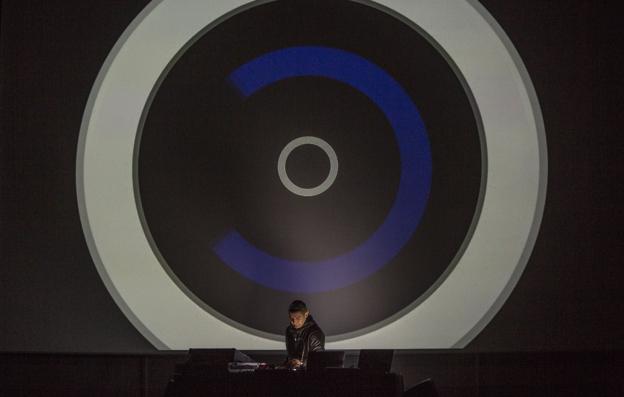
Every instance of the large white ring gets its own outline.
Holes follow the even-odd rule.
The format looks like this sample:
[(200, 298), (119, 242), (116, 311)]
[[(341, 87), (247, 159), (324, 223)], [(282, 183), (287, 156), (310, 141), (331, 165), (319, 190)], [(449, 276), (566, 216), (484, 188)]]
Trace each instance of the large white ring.
[[(433, 348), (462, 347), (480, 331), (502, 305), (520, 277), (533, 247), (541, 219), (546, 191), (546, 146), (540, 110), (531, 82), (518, 55), (503, 31), (480, 4), (469, 0), (439, 1), (378, 0), (376, 7), (402, 15), (405, 21), (419, 27), (448, 55), (463, 77), (481, 115), (487, 150), (487, 172), (482, 211), (471, 238), (453, 270), (423, 302), (392, 322), (365, 334), (328, 344), (328, 348)], [(220, 22), (224, 15), (245, 4), (246, 0), (163, 0), (150, 3), (135, 19), (123, 34), (107, 58), (92, 89), (85, 111), (79, 139), (77, 165), (77, 192), (83, 228), (92, 257), (107, 288), (127, 317), (159, 349), (182, 349), (201, 346), (253, 349), (283, 349), (283, 342), (259, 336), (228, 324), (203, 308), (180, 289), (165, 270), (149, 243), (141, 222), (137, 205), (133, 172), (134, 146), (144, 110), (149, 104), (151, 92), (170, 63), (193, 38)]]
[[(336, 154), (332, 147), (325, 141), (317, 137), (309, 136), (304, 136), (296, 138), (288, 143), (282, 150), (279, 155), (277, 165), (278, 175), (283, 185), (290, 191), (295, 194), (306, 197), (316, 196), (326, 191), (334, 182), (337, 176), (338, 170), (338, 159)], [(287, 173), (286, 166), (287, 159), (293, 150), (302, 145), (313, 145), (322, 149), (326, 154), (330, 162), (330, 169), (328, 175), (322, 183), (312, 188), (303, 188), (292, 182)]]

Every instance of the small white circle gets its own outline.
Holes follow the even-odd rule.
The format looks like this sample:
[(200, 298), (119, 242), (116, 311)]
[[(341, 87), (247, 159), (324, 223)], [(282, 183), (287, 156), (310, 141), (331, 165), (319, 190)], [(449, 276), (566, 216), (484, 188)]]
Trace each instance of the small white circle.
[[(294, 139), (284, 147), (279, 156), (277, 166), (279, 178), (285, 187), (290, 191), (295, 194), (306, 197), (310, 197), (318, 195), (326, 191), (334, 182), (337, 176), (338, 170), (338, 159), (336, 154), (332, 147), (325, 141), (317, 137), (309, 136), (305, 136)], [(286, 167), (286, 162), (291, 152), (298, 147), (305, 145), (313, 145), (322, 149), (328, 157), (330, 162), (330, 168), (329, 173), (325, 180), (318, 186), (311, 188), (303, 188), (293, 183), (287, 174)]]

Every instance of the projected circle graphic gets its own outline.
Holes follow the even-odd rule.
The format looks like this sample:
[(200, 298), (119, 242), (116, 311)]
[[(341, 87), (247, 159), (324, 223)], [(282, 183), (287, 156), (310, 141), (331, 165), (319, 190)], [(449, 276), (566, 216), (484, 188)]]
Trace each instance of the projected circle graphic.
[[(445, 59), (416, 31), (373, 9), (352, 3), (300, 2), (295, 10), (306, 15), (306, 21), (285, 22), (293, 11), (288, 2), (276, 2), (242, 11), (201, 36), (177, 59), (156, 89), (135, 147), (138, 191), (144, 226), (165, 267), (194, 300), (238, 327), (247, 327), (282, 339), (284, 312), (274, 309), (295, 298), (304, 299), (314, 310), (329, 338), (338, 338), (385, 321), (419, 299), (447, 272), (467, 235), (477, 207), (483, 167), (479, 133), (468, 97)], [(304, 134), (329, 143), (340, 156), (340, 171), (329, 190), (311, 197), (292, 195), (274, 171), (283, 149)], [(288, 157), (288, 176), (301, 187), (317, 187), (332, 171), (323, 150), (313, 145), (298, 146)], [(392, 51), (392, 37), (410, 35), (414, 53), (407, 61), (400, 51)], [(352, 15), (351, 32), (341, 30), (338, 21), (325, 18), (329, 11)], [(361, 37), (371, 19), (388, 31), (388, 37)], [(438, 91), (445, 92), (444, 104), (453, 108), (454, 117), (430, 99)], [(254, 315), (244, 309), (251, 296), (259, 298)], [(281, 20), (277, 34), (253, 41)], [(356, 299), (366, 305), (357, 312), (351, 306)], [(433, 127), (436, 135), (428, 134), (425, 122)]]
[[(214, 249), (221, 260), (246, 277), (270, 288), (298, 293), (320, 292), (338, 289), (367, 277), (390, 261), (411, 237), (421, 218), (429, 193), (431, 174), (431, 157), (424, 125), (416, 108), (409, 97), (395, 81), (381, 69), (364, 59), (344, 51), (323, 47), (290, 47), (263, 55), (241, 66), (230, 75), (230, 79), (246, 98), (257, 91), (276, 82), (289, 78), (307, 76), (320, 76), (340, 81), (359, 90), (376, 104), (387, 118), (394, 131), (399, 147), (401, 163), (401, 175), (397, 194), (392, 208), (380, 227), (362, 244), (348, 252), (322, 261), (289, 261), (277, 258), (258, 249), (252, 245), (237, 232), (231, 232), (213, 245)], [(322, 145), (327, 143), (317, 138), (310, 141)]]
[[(334, 182), (337, 176), (339, 162), (336, 154), (332, 147), (325, 141), (317, 137), (306, 136), (295, 139), (288, 143), (280, 153), (277, 166), (278, 174), (283, 185), (290, 191), (295, 194), (306, 197), (316, 196), (327, 190)], [(288, 176), (286, 166), (288, 158), (292, 151), (303, 145), (314, 145), (322, 149), (328, 157), (330, 164), (329, 172), (325, 180), (319, 185), (312, 188), (303, 188), (295, 184)]]
[(78, 148), (77, 185), (81, 219), (91, 254), (106, 286), (131, 322), (158, 348), (182, 349), (193, 346), (232, 347), (247, 349), (283, 348), (284, 308), (295, 297), (307, 301), (328, 336), (329, 348), (405, 348), (462, 346), (475, 336), (504, 302), (524, 268), (539, 226), (545, 191), (546, 162), (543, 129), (536, 100), (521, 63), (503, 33), (480, 5), (469, 1), (447, 4), (350, 1), (172, 2), (166, 0), (150, 4), (125, 31), (102, 68), (87, 104)]

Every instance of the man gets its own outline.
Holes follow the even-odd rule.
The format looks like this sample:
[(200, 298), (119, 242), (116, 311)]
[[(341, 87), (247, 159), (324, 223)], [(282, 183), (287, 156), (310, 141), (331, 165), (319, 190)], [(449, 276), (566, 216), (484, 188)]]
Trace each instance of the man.
[(310, 351), (320, 351), (324, 350), (324, 344), (325, 336), (322, 330), (316, 323), (310, 313), (305, 303), (299, 300), (294, 300), (288, 308), (290, 325), (286, 328), (285, 335), (286, 346), (288, 354), (286, 366), (290, 368), (294, 368), (305, 367), (308, 355)]

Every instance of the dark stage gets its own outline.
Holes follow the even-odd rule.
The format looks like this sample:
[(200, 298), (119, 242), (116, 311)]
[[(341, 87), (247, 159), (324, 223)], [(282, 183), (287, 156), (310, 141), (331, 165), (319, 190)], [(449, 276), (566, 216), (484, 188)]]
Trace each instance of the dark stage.
[[(442, 397), (505, 396), (617, 396), (624, 394), (624, 355), (623, 351), (599, 352), (508, 352), (472, 353), (454, 350), (433, 351), (396, 351), (392, 371), (402, 375), (406, 391), (426, 379), (432, 379), (437, 393)], [(163, 396), (176, 364), (183, 364), (187, 359), (186, 351), (148, 354), (87, 354), (5, 353), (1, 355), (1, 393), (8, 396)], [(285, 352), (246, 352), (258, 360), (276, 364), (282, 362)], [(344, 366), (352, 366), (357, 360), (357, 352), (347, 352)]]

